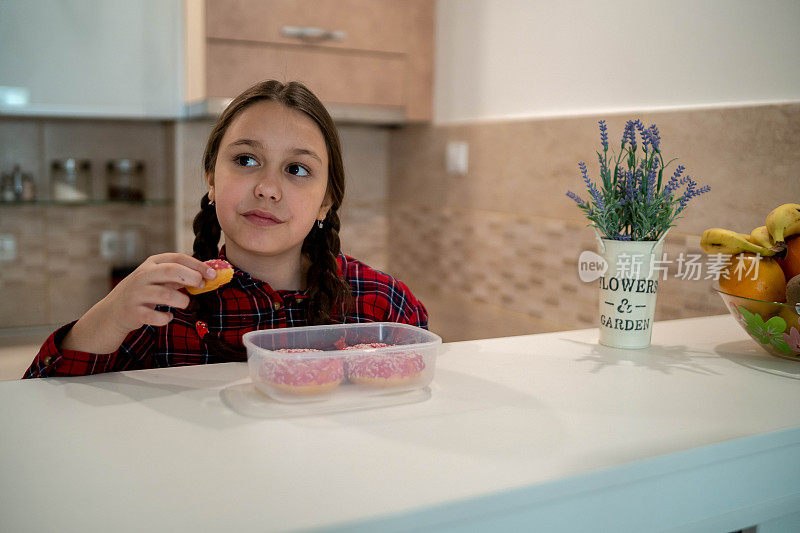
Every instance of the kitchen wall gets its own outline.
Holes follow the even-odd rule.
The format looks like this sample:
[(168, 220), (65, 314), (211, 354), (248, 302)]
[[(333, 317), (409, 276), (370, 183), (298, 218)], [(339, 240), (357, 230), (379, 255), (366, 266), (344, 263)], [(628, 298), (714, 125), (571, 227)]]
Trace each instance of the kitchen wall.
[[(41, 202), (33, 204), (16, 204), (0, 203), (0, 234), (13, 236), (16, 242), (16, 261), (0, 264), (0, 328), (17, 328), (65, 323), (78, 317), (109, 291), (111, 269), (117, 262), (100, 257), (100, 235), (103, 230), (137, 233), (140, 239), (139, 256), (145, 256), (174, 249), (173, 214), (173, 182), (172, 123), (153, 121), (29, 119), (2, 118), (0, 122), (0, 171), (8, 172), (15, 163), (34, 176)], [(47, 201), (50, 182), (50, 161), (68, 157), (87, 159), (92, 163), (91, 181), (95, 202), (72, 205), (56, 204)], [(144, 161), (146, 172), (144, 190), (148, 203), (142, 205), (98, 200), (104, 196), (106, 160), (125, 157)]]
[[(608, 119), (612, 140), (618, 142), (625, 119), (636, 118), (659, 125), (667, 158), (677, 157), (695, 179), (712, 187), (712, 192), (695, 200), (666, 239), (665, 250), (671, 269), (660, 287), (656, 320), (726, 313), (709, 280), (691, 280), (695, 272), (678, 261), (701, 253), (698, 235), (709, 226), (725, 227), (750, 233), (777, 204), (800, 199), (800, 72), (793, 66), (800, 41), (794, 26), (800, 18), (800, 6), (794, 2), (707, 2), (641, 3), (576, 1), (544, 4), (519, 1), (439, 0), (437, 14), (435, 124), (405, 127), (392, 134), (390, 147), (389, 232), (391, 273), (408, 282), (431, 311), (431, 327), (448, 341), (598, 326), (597, 286), (577, 279), (577, 258), (582, 250), (596, 250), (595, 236), (565, 193), (569, 188), (586, 197), (576, 163), (586, 161), (596, 179), (597, 120)], [(444, 155), (449, 141), (466, 141), (469, 146), (469, 171), (464, 177), (447, 174)]]
[(704, 106), (733, 106), (797, 101), (800, 94), (800, 71), (797, 67), (797, 56), (800, 49), (800, 4), (794, 0), (725, 0), (623, 1), (566, 0), (559, 2), (531, 2), (527, 0), (437, 0), (434, 107), (436, 123), (577, 115), (589, 115)]

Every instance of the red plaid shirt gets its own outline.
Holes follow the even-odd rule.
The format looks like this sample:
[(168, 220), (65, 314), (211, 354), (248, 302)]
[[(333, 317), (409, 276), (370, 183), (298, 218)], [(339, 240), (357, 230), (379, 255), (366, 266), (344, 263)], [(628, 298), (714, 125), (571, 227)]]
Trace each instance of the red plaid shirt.
[[(117, 351), (109, 354), (96, 354), (59, 348), (60, 343), (75, 322), (65, 325), (50, 335), (22, 378), (83, 375), (116, 371), (216, 363), (230, 361), (212, 353), (203, 341), (189, 312), (181, 309), (163, 307), (159, 309), (172, 311), (174, 319), (163, 327), (145, 326), (130, 333)], [(246, 333), (254, 330), (306, 326), (305, 291), (274, 290), (265, 282), (253, 278), (235, 267), (232, 281), (216, 291), (215, 307), (208, 310), (208, 331), (234, 345), (242, 347), (241, 337)], [(339, 270), (351, 287), (354, 306), (344, 318), (335, 316), (336, 322), (356, 323), (361, 322), (399, 322), (427, 328), (427, 311), (421, 302), (416, 299), (406, 285), (390, 276), (341, 253), (338, 259)], [(224, 251), (219, 255), (224, 259)]]

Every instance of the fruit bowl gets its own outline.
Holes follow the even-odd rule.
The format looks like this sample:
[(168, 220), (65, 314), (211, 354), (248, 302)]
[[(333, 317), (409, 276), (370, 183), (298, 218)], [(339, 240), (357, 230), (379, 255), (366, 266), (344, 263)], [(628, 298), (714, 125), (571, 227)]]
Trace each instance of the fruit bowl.
[(723, 292), (719, 287), (715, 285), (716, 290), (733, 316), (753, 340), (771, 355), (785, 359), (800, 361), (800, 303), (795, 306), (784, 303), (766, 301), (737, 296)]

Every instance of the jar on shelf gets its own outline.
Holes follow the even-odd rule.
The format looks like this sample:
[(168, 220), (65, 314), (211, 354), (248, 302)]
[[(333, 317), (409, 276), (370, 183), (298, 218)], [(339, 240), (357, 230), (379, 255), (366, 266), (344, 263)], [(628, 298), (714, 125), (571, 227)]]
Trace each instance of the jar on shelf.
[(3, 174), (0, 183), (0, 200), (7, 202), (32, 201), (36, 199), (36, 189), (35, 182), (31, 174), (22, 171), (19, 165), (14, 165), (12, 172), (7, 174)]
[(106, 181), (108, 189), (108, 200), (144, 201), (144, 162), (132, 159), (109, 160), (106, 166)]
[(75, 158), (68, 158), (61, 160), (53, 160), (51, 166), (51, 177), (52, 199), (61, 202), (75, 202), (86, 201), (91, 198), (91, 162), (88, 160), (79, 160)]
[(3, 173), (0, 177), (0, 201), (7, 202), (11, 202), (15, 201), (15, 191), (13, 183), (13, 179), (10, 173)]

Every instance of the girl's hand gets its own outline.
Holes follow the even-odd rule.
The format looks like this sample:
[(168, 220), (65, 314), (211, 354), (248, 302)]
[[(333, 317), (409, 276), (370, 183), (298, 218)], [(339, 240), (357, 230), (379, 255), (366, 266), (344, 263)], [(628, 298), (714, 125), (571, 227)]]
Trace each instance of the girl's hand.
[(145, 325), (164, 326), (172, 320), (172, 313), (154, 310), (157, 305), (183, 309), (189, 305), (190, 299), (188, 295), (180, 290), (185, 286), (203, 287), (206, 279), (216, 278), (216, 271), (199, 260), (184, 254), (174, 253), (165, 253), (149, 257), (135, 270), (120, 282), (98, 305), (103, 307), (109, 321), (108, 325), (117, 332), (126, 334)]
[(111, 353), (118, 349), (130, 331), (138, 329), (144, 325), (163, 326), (172, 320), (172, 313), (154, 310), (156, 306), (161, 305), (185, 309), (189, 303), (189, 296), (179, 290), (187, 285), (202, 286), (205, 279), (213, 279), (217, 273), (204, 263), (187, 255), (175, 253), (166, 253), (149, 257), (133, 272), (124, 279), (104, 298), (85, 313), (73, 326), (60, 343), (59, 348), (99, 354)]

